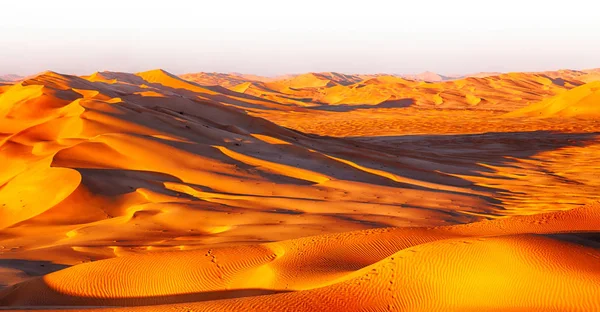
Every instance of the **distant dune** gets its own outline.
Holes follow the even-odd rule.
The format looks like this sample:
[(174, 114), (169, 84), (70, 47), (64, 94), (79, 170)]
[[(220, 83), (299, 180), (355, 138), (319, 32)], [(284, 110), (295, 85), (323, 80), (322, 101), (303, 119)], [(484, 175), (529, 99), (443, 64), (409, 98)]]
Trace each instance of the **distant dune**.
[(591, 82), (597, 70), (496, 74), (451, 78), (431, 73), (410, 79), (393, 75), (311, 73), (273, 78), (236, 74), (202, 73), (177, 76), (159, 68), (137, 73), (102, 71), (84, 77), (48, 71), (0, 86), (0, 305), (4, 310), (53, 311), (584, 311), (600, 310), (600, 166), (600, 81)]
[[(423, 75), (409, 75), (399, 76), (379, 74), (375, 75), (351, 75), (336, 73), (310, 73), (279, 79), (261, 80), (245, 79), (236, 74), (214, 74), (204, 73), (183, 75), (182, 78), (191, 80), (201, 85), (222, 86), (234, 91), (283, 104), (304, 107), (342, 105), (380, 105), (384, 107), (407, 106), (401, 103), (411, 101), (411, 106), (426, 108), (441, 108), (494, 110), (507, 112), (524, 107), (560, 93), (571, 88), (585, 83), (590, 77), (590, 71), (561, 71), (557, 72), (499, 74), (493, 73), (482, 73), (458, 77), (447, 77), (428, 72)], [(428, 76), (433, 79), (421, 79)], [(333, 106), (326, 109), (338, 109)]]
[(522, 116), (530, 116), (542, 118), (559, 117), (600, 118), (600, 80), (582, 85), (553, 97), (540, 102), (510, 113), (506, 115), (507, 117)]
[(180, 77), (186, 80), (192, 81), (202, 85), (211, 86), (220, 86), (229, 87), (251, 81), (269, 81), (269, 79), (265, 77), (255, 76), (246, 76), (239, 74), (208, 73), (196, 73), (192, 74), (188, 74), (180, 75)]
[(8, 74), (6, 75), (0, 75), (0, 82), (13, 82), (18, 81), (23, 79), (24, 77), (18, 75), (12, 74)]
[(427, 71), (422, 73), (410, 75), (411, 74), (402, 75), (398, 75), (401, 77), (407, 79), (419, 81), (434, 82), (439, 82), (456, 78), (461, 78), (461, 76), (451, 77), (449, 76), (445, 76), (432, 72)]

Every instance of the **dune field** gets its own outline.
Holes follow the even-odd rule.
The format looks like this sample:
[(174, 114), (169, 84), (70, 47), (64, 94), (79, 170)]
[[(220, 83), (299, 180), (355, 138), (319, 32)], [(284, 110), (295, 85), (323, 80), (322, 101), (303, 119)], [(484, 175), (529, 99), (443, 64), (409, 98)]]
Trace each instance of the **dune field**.
[(600, 70), (523, 73), (487, 73), (450, 77), (429, 73), (409, 76), (312, 73), (271, 78), (242, 74), (192, 73), (178, 76), (159, 69), (137, 73), (99, 72), (84, 76), (47, 72), (24, 78), (3, 79), (0, 87), (0, 310), (55, 311), (600, 311)]

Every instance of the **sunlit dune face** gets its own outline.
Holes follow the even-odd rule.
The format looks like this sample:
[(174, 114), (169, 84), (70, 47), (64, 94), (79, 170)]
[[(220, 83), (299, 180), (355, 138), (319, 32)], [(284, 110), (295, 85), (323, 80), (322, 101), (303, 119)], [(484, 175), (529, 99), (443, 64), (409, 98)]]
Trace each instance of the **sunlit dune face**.
[(140, 91), (142, 92), (137, 92), (133, 94), (144, 96), (142, 97), (164, 97), (164, 95), (160, 93), (153, 91)]
[(561, 94), (541, 102), (507, 114), (507, 116), (525, 116), (541, 118), (558, 117), (575, 117), (589, 119), (597, 119), (600, 115), (600, 81), (595, 81), (577, 87)]
[(600, 306), (600, 253), (598, 249), (600, 168), (599, 84), (591, 78), (597, 73), (568, 71), (541, 73), (484, 74), (450, 80), (429, 72), (415, 77), (318, 73), (272, 78), (233, 74), (188, 74), (178, 77), (162, 70), (135, 73), (103, 72), (81, 77), (48, 72), (0, 88), (0, 305), (31, 309), (84, 309), (92, 311), (370, 311), (597, 310)]

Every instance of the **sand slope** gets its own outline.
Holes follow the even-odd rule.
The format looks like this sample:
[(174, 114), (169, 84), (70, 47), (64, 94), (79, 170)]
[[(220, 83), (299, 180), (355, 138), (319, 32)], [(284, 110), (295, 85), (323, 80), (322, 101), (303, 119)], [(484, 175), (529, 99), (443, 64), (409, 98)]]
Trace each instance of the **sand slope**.
[(569, 117), (592, 118), (598, 118), (600, 115), (600, 81), (594, 81), (575, 88), (554, 97), (527, 107), (510, 113), (505, 116), (512, 117), (529, 116), (542, 118), (557, 117)]
[[(566, 232), (584, 233), (598, 230), (600, 217), (598, 205), (571, 211), (436, 228), (394, 228), (318, 236), (253, 246), (164, 253), (119, 258), (80, 265), (22, 283), (0, 293), (0, 303), (14, 305), (68, 305), (111, 306), (151, 305), (186, 302), (182, 305), (140, 308), (135, 310), (167, 310), (186, 307), (193, 311), (288, 311), (308, 311), (463, 310), (514, 309), (559, 310), (592, 310), (600, 307), (600, 300), (596, 295), (600, 287), (600, 251), (589, 246), (598, 246), (596, 239)], [(230, 297), (238, 299), (210, 301)]]

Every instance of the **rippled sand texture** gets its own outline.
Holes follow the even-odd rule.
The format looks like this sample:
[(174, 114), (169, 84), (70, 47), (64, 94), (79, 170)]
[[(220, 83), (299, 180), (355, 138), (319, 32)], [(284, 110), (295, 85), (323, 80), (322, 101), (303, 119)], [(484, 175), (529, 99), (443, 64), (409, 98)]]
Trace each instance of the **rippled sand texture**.
[(0, 87), (0, 305), (11, 309), (173, 311), (457, 311), (506, 310), (588, 311), (600, 309), (600, 194), (600, 121), (600, 87), (594, 79), (596, 71), (501, 74), (431, 83), (390, 76), (317, 73), (268, 79), (254, 76), (201, 73), (179, 77), (158, 69), (137, 74), (106, 72), (80, 77), (48, 72)]

